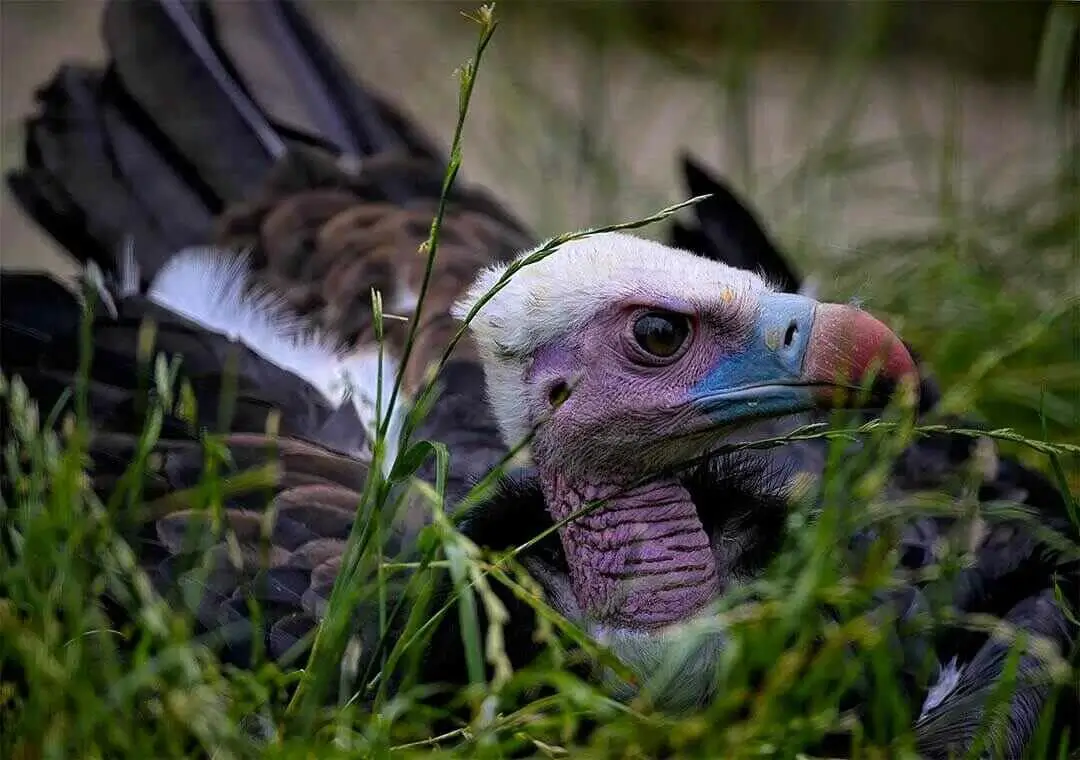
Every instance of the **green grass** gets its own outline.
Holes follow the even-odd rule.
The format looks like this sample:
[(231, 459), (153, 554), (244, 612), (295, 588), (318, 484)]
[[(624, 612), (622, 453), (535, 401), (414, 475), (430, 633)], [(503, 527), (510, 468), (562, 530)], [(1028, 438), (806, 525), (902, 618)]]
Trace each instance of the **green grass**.
[[(540, 608), (532, 583), (511, 556), (487, 557), (442, 516), (439, 482), (423, 490), (437, 516), (420, 543), (428, 550), (408, 581), (409, 623), (385, 657), (374, 662), (362, 696), (341, 688), (341, 668), (361, 670), (349, 641), (348, 612), (360, 601), (376, 599), (385, 614), (393, 566), (382, 555), (378, 522), (358, 523), (311, 660), (285, 669), (268, 664), (246, 673), (223, 666), (192, 635), (188, 618), (153, 594), (118, 526), (118, 510), (140, 508), (138, 476), (102, 500), (87, 487), (85, 417), (72, 417), (59, 435), (50, 431), (49, 410), (35, 410), (15, 379), (4, 377), (3, 394), (13, 425), (2, 464), (16, 479), (15, 497), (1, 506), (0, 661), (5, 682), (17, 662), (30, 689), (22, 695), (9, 683), (0, 685), (0, 756), (17, 758), (106, 757), (504, 757), (514, 752), (543, 757), (651, 757), (666, 749), (697, 757), (794, 757), (827, 733), (847, 734), (857, 757), (913, 757), (911, 723), (898, 683), (897, 653), (887, 621), (876, 620), (872, 595), (891, 584), (897, 557), (885, 544), (860, 557), (838, 549), (844, 537), (872, 525), (888, 536), (914, 510), (948, 509), (969, 520), (971, 499), (884, 504), (879, 494), (888, 463), (917, 432), (898, 413), (864, 431), (872, 444), (856, 458), (843, 453), (843, 429), (804, 433), (836, 439), (820, 512), (798, 501), (790, 513), (791, 538), (763, 576), (725, 599), (713, 626), (730, 637), (719, 674), (721, 699), (700, 713), (672, 716), (654, 709), (647, 694), (624, 705), (568, 669), (582, 647), (596, 657), (606, 657), (554, 614), (543, 613), (537, 635), (548, 647), (536, 663), (516, 671), (504, 660), (496, 586), (505, 585)], [(1056, 177), (992, 203), (959, 192), (948, 138), (926, 150), (922, 139), (882, 147), (856, 143), (842, 112), (793, 173), (777, 180), (745, 165), (742, 180), (779, 197), (797, 197), (805, 211), (779, 231), (805, 270), (814, 265), (830, 298), (867, 297), (924, 353), (950, 393), (950, 409), (987, 416), (1003, 441), (1049, 472), (1051, 455), (1075, 478), (1080, 440), (1077, 346), (1076, 262), (1080, 259), (1080, 183), (1074, 146), (1064, 146)], [(829, 215), (814, 189), (845, 179), (860, 193), (859, 171), (915, 150), (927, 169), (926, 197), (903, 199), (935, 210), (928, 230), (860, 243), (856, 257), (829, 257), (812, 242)], [(458, 697), (460, 711), (451, 716), (424, 708), (422, 683), (391, 694), (385, 687), (389, 673), (405, 674), (422, 648), (429, 621), (441, 614), (459, 615), (471, 683)], [(623, 218), (622, 205), (662, 207), (668, 203), (619, 180), (618, 157), (593, 151), (580, 189), (603, 219)], [(444, 460), (451, 452), (417, 441), (386, 479), (373, 475), (357, 510), (384, 513), (426, 455)], [(216, 438), (207, 432), (203, 501), (213, 507), (227, 489), (265, 487), (267, 473), (231, 473)], [(461, 101), (446, 184), (455, 181), (469, 100), (493, 24), (482, 11), (476, 57), (460, 71)], [(159, 370), (141, 451), (152, 449), (159, 414), (183, 401), (182, 382)], [(717, 86), (732, 139), (743, 146), (754, 138), (745, 98)], [(837, 54), (830, 77), (852, 75), (875, 37), (869, 36)], [(444, 572), (454, 580), (456, 600), (439, 610), (423, 600)], [(120, 600), (135, 623), (114, 631), (100, 603), (105, 594)], [(965, 557), (958, 541), (946, 547), (942, 574), (929, 587), (941, 591)], [(867, 719), (858, 722), (840, 699), (853, 691), (864, 695)], [(727, 84), (740, 82), (745, 62), (720, 72)], [(559, 108), (537, 106), (537, 120), (560, 121)], [(1077, 676), (1065, 662), (1053, 667), (1058, 681)], [(580, 127), (604, 134), (603, 115)], [(437, 257), (439, 219), (426, 252)], [(1008, 506), (987, 505), (980, 514), (988, 520)], [(132, 462), (131, 472), (140, 476), (145, 457)], [(678, 210), (673, 206), (634, 227)]]

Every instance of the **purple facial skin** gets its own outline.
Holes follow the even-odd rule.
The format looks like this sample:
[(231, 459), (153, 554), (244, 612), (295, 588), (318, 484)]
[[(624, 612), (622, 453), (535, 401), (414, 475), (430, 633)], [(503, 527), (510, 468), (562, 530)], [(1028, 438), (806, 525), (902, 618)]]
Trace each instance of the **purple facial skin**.
[[(527, 398), (522, 399), (538, 426), (532, 450), (552, 519), (560, 521), (599, 500), (605, 503), (561, 527), (560, 535), (571, 572), (573, 591), (582, 614), (606, 628), (642, 631), (661, 629), (692, 617), (725, 590), (713, 552), (691, 498), (675, 477), (642, 478), (696, 456), (725, 431), (761, 417), (849, 405), (855, 398), (849, 389), (875, 368), (891, 389), (901, 378), (916, 376), (914, 363), (897, 337), (880, 322), (860, 310), (788, 294), (764, 293), (697, 304), (639, 296), (620, 301), (599, 312), (584, 328), (536, 351), (526, 372)], [(691, 331), (679, 351), (667, 357), (651, 356), (636, 343), (632, 326), (645, 314), (657, 311), (686, 315)]]

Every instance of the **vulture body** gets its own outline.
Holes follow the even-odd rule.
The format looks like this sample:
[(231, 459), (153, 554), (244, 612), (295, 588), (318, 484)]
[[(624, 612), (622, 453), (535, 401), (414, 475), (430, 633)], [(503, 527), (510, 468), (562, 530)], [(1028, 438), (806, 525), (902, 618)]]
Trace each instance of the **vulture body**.
[[(503, 477), (460, 523), (466, 537), (493, 551), (515, 548), (560, 525), (520, 555), (553, 606), (646, 675), (681, 624), (706, 612), (721, 594), (760, 572), (783, 542), (787, 480), (794, 471), (823, 472), (822, 444), (811, 440), (755, 457), (716, 454), (744, 428), (789, 430), (793, 420), (855, 401), (834, 393), (839, 373), (857, 382), (882, 358), (880, 394), (918, 376), (923, 413), (931, 409), (937, 391), (888, 328), (856, 308), (813, 302), (753, 214), (730, 190), (690, 160), (683, 166), (691, 192), (714, 194), (696, 208), (697, 223), (672, 226), (672, 248), (619, 234), (573, 241), (521, 271), (492, 300), (480, 299), (536, 241), (525, 227), (481, 189), (453, 190), (427, 300), (415, 315), (425, 264), (417, 249), (427, 236), (446, 168), (437, 148), (396, 109), (357, 83), (299, 10), (288, 2), (129, 0), (105, 5), (104, 34), (110, 57), (105, 68), (63, 66), (39, 94), (40, 111), (28, 120), (25, 163), (8, 181), (23, 208), (78, 260), (106, 273), (95, 289), (88, 402), (93, 489), (107, 496), (135, 458), (149, 397), (144, 324), (153, 321), (156, 351), (177, 358), (195, 401), (193, 415), (167, 407), (142, 490), (148, 514), (130, 516), (139, 562), (165, 596), (191, 586), (194, 558), (210, 554), (213, 564), (192, 609), (202, 631), (213, 633), (224, 658), (247, 665), (255, 638), (273, 658), (298, 657), (322, 615), (356, 521), (388, 520), (387, 555), (410, 550), (428, 507), (409, 503), (394, 516), (356, 514), (370, 472), (375, 411), (388, 401), (373, 389), (380, 370), (386, 387), (400, 371), (406, 396), (415, 393), (462, 317), (475, 311), (471, 329), (439, 374), (440, 397), (413, 436), (445, 443), (451, 453), (446, 502), (454, 503), (525, 435), (533, 435), (530, 466)], [(1077, 632), (1052, 595), (1058, 565), (1019, 524), (987, 525), (952, 601), (963, 612), (991, 612), (1069, 652)], [(67, 403), (79, 366), (81, 305), (73, 294), (43, 275), (3, 274), (3, 371), (22, 380), (42, 410)], [(935, 684), (918, 692), (920, 750), (935, 758), (968, 745), (978, 727), (982, 700), (1003, 671), (1005, 646), (985, 636), (952, 633), (931, 642), (942, 667)], [(269, 487), (227, 496), (228, 541), (186, 497), (201, 482), (206, 431), (217, 431), (236, 469), (276, 462)], [(889, 486), (896, 494), (942, 483), (980, 454), (972, 439), (942, 436), (917, 442), (901, 458)], [(979, 500), (1019, 500), (1055, 528), (1068, 529), (1062, 497), (1041, 476), (999, 456), (983, 470)], [(671, 707), (695, 706), (712, 696), (711, 677), (723, 640), (706, 640), (659, 699)], [(467, 680), (454, 615), (437, 628), (423, 665), (425, 678), (458, 684)], [(999, 749), (1012, 758), (1028, 743), (1049, 690), (1037, 684), (1016, 697)], [(926, 569), (950, 521), (928, 517), (912, 523), (902, 538), (906, 569)], [(516, 664), (536, 656), (531, 609), (508, 592), (498, 591), (511, 616), (506, 650)], [(385, 357), (376, 352), (371, 289), (380, 290), (387, 312), (421, 320), (416, 348), (405, 362), (405, 325), (387, 320)], [(378, 647), (377, 615), (361, 606), (356, 617), (361, 639)], [(902, 618), (921, 608), (914, 580), (903, 597)], [(259, 622), (248, 611), (253, 599), (267, 611)], [(563, 523), (598, 498), (604, 506)], [(276, 514), (265, 551), (265, 515)]]

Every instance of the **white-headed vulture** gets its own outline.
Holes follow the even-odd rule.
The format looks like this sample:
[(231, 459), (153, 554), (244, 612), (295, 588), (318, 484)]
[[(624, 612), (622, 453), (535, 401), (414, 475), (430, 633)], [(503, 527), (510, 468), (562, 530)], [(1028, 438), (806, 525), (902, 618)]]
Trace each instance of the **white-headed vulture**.
[[(140, 562), (165, 596), (190, 600), (192, 552), (215, 557), (192, 612), (227, 660), (247, 662), (256, 630), (273, 658), (303, 643), (322, 616), (351, 531), (369, 471), (379, 364), (370, 291), (380, 290), (386, 312), (413, 318), (426, 258), (417, 251), (428, 235), (447, 164), (431, 141), (392, 105), (360, 85), (295, 4), (282, 0), (118, 0), (104, 5), (105, 66), (62, 65), (38, 93), (37, 112), (27, 119), (24, 163), (7, 180), (23, 209), (79, 261), (102, 272), (90, 334), (93, 354), (87, 391), (93, 488), (109, 494), (137, 454), (147, 401), (145, 323), (153, 321), (154, 350), (175, 358), (195, 397), (196, 420), (167, 409), (141, 488), (147, 511), (125, 525)], [(452, 191), (415, 351), (403, 373), (404, 396), (410, 399), (470, 308), (476, 317), (439, 377), (441, 393), (413, 438), (445, 442), (451, 455), (447, 502), (454, 502), (530, 433), (530, 464), (503, 477), (461, 522), (462, 531), (483, 548), (518, 547), (560, 523), (520, 556), (556, 609), (646, 676), (685, 624), (767, 565), (784, 541), (787, 479), (796, 471), (823, 474), (825, 442), (806, 440), (750, 456), (715, 452), (749, 430), (781, 430), (857, 402), (849, 387), (876, 371), (871, 407), (907, 381), (921, 390), (920, 412), (929, 412), (939, 394), (913, 354), (887, 326), (859, 308), (813, 300), (755, 217), (730, 189), (687, 158), (683, 170), (691, 193), (713, 195), (695, 207), (696, 221), (674, 224), (669, 246), (618, 232), (573, 241), (519, 271), (487, 302), (481, 298), (539, 240), (489, 193), (461, 183)], [(984, 523), (951, 600), (961, 612), (995, 614), (1069, 655), (1078, 631), (1054, 595), (1063, 568), (1024, 524)], [(42, 410), (68, 403), (79, 367), (81, 304), (71, 292), (42, 274), (3, 274), (3, 372), (21, 378)], [(939, 670), (911, 693), (920, 751), (937, 758), (967, 746), (979, 726), (983, 701), (1005, 668), (1006, 644), (986, 635), (953, 630), (929, 641)], [(980, 462), (979, 500), (1014, 500), (1041, 514), (1047, 527), (1069, 531), (1063, 499), (1049, 482), (978, 438), (940, 435), (920, 439), (902, 455), (886, 488), (896, 494), (941, 485), (973, 462)], [(276, 462), (270, 488), (225, 494), (225, 533), (188, 499), (203, 474), (203, 431), (218, 431), (236, 469)], [(717, 635), (703, 638), (660, 700), (675, 709), (714, 697), (713, 674), (725, 642)], [(1029, 740), (1050, 688), (1038, 683), (1019, 689), (997, 748), (1016, 758)], [(424, 657), (425, 677), (454, 684), (466, 679), (456, 615), (448, 615)], [(945, 517), (914, 518), (900, 537), (903, 568), (913, 574), (933, 564), (938, 540), (952, 525)], [(511, 615), (506, 649), (517, 664), (536, 655), (532, 611), (511, 594), (499, 591)], [(429, 508), (409, 504), (384, 540), (387, 554), (410, 551)], [(408, 323), (386, 320), (384, 391), (399, 370)], [(925, 607), (917, 579), (881, 601), (904, 620)], [(358, 611), (358, 631), (379, 652), (374, 611)], [(602, 506), (563, 524), (574, 512), (599, 500)], [(1039, 671), (1039, 659), (1024, 655), (1019, 668)]]

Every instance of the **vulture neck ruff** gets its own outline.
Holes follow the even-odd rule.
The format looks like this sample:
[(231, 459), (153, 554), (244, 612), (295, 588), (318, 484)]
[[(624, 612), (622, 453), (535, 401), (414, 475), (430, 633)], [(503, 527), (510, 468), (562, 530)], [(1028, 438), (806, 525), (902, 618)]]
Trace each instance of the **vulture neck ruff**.
[(716, 562), (710, 543), (689, 492), (675, 479), (662, 478), (643, 485), (624, 487), (579, 483), (540, 465), (540, 481), (550, 515), (557, 523), (583, 511), (558, 529), (568, 562), (573, 592), (582, 610), (590, 619), (628, 630), (654, 630), (685, 621), (704, 608), (721, 591)]

